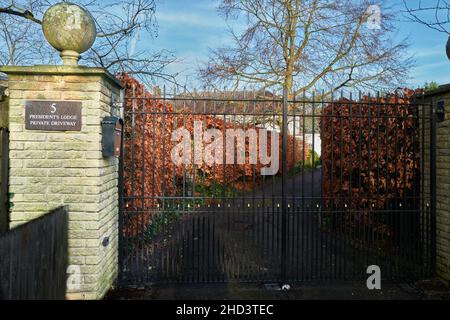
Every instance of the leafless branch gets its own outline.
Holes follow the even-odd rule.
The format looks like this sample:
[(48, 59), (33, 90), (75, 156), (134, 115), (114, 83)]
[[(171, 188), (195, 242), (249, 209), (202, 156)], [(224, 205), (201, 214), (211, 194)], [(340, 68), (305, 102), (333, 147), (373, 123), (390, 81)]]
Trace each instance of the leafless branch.
[(396, 87), (407, 78), (408, 69), (412, 62), (406, 54), (406, 44), (401, 40), (396, 43), (392, 40), (395, 30), (393, 22), (393, 13), (387, 5), (380, 4), (382, 12), (379, 30), (368, 28), (367, 22), (369, 15), (367, 9), (374, 3), (370, 1), (330, 0), (294, 0), (290, 1), (274, 0), (222, 0), (218, 11), (227, 19), (238, 19), (247, 23), (243, 31), (231, 30), (232, 45), (211, 50), (209, 60), (200, 67), (199, 74), (207, 85), (217, 88), (225, 86), (237, 88), (247, 85), (257, 85), (264, 88), (279, 88), (286, 87), (290, 96), (294, 96), (306, 90), (330, 91), (346, 87), (378, 86), (378, 88)]
[[(151, 38), (156, 36), (158, 27), (155, 17), (156, 5), (155, 0), (113, 0), (108, 2), (97, 0), (81, 0), (76, 2), (90, 11), (96, 22), (98, 32), (96, 41), (92, 49), (82, 55), (82, 63), (86, 65), (105, 67), (112, 73), (127, 72), (152, 81), (159, 77), (165, 80), (170, 79), (174, 76), (165, 73), (165, 68), (176, 60), (172, 53), (166, 50), (156, 52), (140, 51), (138, 42), (139, 38)], [(56, 53), (46, 42), (40, 29), (42, 17), (48, 7), (58, 2), (58, 0), (2, 0), (0, 6), (0, 40), (4, 40), (7, 46), (0, 46), (0, 64), (20, 64), (47, 63), (58, 59)]]
[(413, 21), (424, 25), (432, 29), (443, 33), (450, 34), (450, 3), (445, 0), (427, 0), (425, 5), (420, 1), (411, 1), (403, 0), (404, 6), (409, 17)]
[(8, 8), (0, 8), (0, 13), (18, 16), (29, 20), (39, 24), (42, 24), (42, 21), (38, 19), (36, 19), (32, 13), (30, 11), (26, 10), (22, 12), (18, 11)]

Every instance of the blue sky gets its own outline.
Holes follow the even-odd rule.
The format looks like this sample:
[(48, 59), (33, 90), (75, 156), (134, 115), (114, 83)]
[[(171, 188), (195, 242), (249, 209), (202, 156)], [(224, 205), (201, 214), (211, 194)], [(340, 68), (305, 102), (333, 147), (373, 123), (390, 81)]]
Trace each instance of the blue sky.
[[(227, 30), (227, 22), (216, 12), (216, 7), (219, 1), (211, 0), (158, 0), (156, 16), (159, 24), (158, 37), (154, 39), (140, 39), (139, 44), (140, 49), (167, 49), (173, 51), (181, 61), (171, 66), (168, 70), (179, 72), (193, 80), (195, 71), (198, 63), (207, 59), (209, 48), (226, 45), (230, 39)], [(450, 63), (445, 54), (445, 46), (448, 36), (415, 23), (407, 22), (405, 17), (400, 12), (397, 24), (399, 30), (398, 39), (408, 37), (408, 41), (411, 45), (409, 52), (415, 58), (416, 66), (410, 73), (411, 78), (405, 85), (416, 87), (430, 81), (435, 81), (441, 84), (450, 82)], [(401, 10), (401, 0), (395, 0)]]

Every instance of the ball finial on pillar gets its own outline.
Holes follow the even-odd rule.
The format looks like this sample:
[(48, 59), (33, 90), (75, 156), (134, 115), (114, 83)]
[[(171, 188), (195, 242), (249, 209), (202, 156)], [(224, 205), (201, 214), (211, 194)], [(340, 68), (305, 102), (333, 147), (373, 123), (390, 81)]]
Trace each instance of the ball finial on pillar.
[(94, 19), (88, 11), (78, 5), (66, 2), (62, 2), (52, 6), (45, 12), (42, 23), (42, 28), (46, 39), (53, 47), (59, 51), (64, 65), (77, 66), (80, 56), (80, 54), (90, 49), (95, 41), (97, 32)]

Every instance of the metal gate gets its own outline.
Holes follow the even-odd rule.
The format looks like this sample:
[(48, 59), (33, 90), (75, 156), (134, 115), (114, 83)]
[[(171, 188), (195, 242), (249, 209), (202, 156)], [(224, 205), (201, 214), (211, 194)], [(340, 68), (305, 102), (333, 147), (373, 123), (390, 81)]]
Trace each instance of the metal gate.
[(121, 166), (120, 229), (120, 280), (122, 284), (139, 284), (151, 282), (176, 282), (205, 283), (237, 281), (242, 282), (285, 282), (366, 278), (368, 265), (380, 266), (383, 278), (418, 279), (432, 275), (435, 256), (435, 156), (434, 151), (435, 124), (431, 106), (425, 104), (421, 97), (403, 91), (389, 96), (344, 96), (305, 94), (294, 99), (265, 92), (216, 93), (212, 92), (147, 94), (134, 88), (127, 91), (125, 103), (125, 124)]

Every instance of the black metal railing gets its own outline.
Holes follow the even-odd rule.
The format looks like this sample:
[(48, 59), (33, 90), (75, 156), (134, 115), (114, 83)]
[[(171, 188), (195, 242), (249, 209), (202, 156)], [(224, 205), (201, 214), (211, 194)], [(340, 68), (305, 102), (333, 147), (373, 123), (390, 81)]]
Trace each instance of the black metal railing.
[[(386, 96), (341, 95), (337, 97), (305, 93), (299, 97), (288, 99), (286, 94), (280, 97), (262, 92), (243, 92), (235, 96), (210, 92), (182, 93), (138, 96), (129, 88), (125, 102), (125, 126), (121, 164), (120, 257), (121, 283), (170, 282), (252, 282), (354, 279), (366, 277), (367, 266), (379, 265), (384, 278), (423, 278), (433, 273), (435, 220), (433, 171), (436, 155), (427, 152), (428, 145), (434, 141), (434, 117), (421, 95), (405, 91)], [(263, 170), (274, 163), (278, 157), (279, 163), (273, 175), (265, 175)]]

